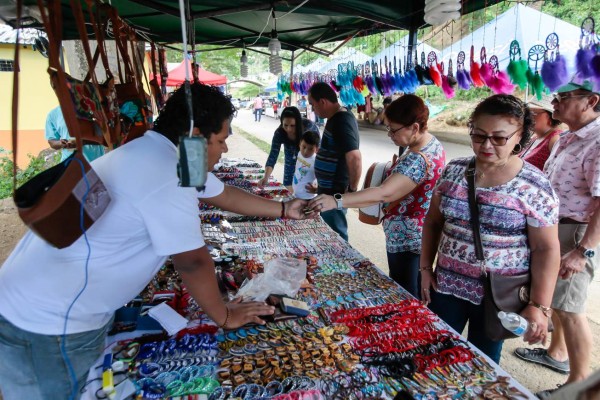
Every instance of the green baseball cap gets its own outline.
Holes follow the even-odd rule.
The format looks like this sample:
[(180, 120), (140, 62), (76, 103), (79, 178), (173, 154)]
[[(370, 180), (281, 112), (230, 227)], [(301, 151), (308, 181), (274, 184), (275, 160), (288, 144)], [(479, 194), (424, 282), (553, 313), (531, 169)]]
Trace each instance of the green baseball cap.
[(574, 91), (579, 89), (589, 91), (596, 94), (600, 94), (600, 90), (595, 90), (593, 82), (589, 80), (585, 80), (581, 83), (577, 83), (572, 81), (565, 85), (561, 87), (557, 90), (557, 93), (562, 93)]

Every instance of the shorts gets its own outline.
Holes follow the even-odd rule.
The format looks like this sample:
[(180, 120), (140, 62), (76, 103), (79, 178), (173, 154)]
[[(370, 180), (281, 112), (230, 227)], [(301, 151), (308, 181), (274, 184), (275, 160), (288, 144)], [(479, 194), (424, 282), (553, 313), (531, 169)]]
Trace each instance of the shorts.
[[(585, 305), (587, 298), (588, 288), (593, 279), (595, 270), (599, 263), (599, 259), (600, 245), (595, 250), (597, 255), (593, 258), (587, 260), (585, 268), (582, 272), (574, 274), (571, 278), (565, 280), (559, 277), (555, 289), (552, 302), (552, 308), (563, 311), (577, 314), (581, 314), (585, 312)], [(559, 236), (561, 256), (574, 249), (584, 236), (587, 226), (584, 224), (559, 224)]]

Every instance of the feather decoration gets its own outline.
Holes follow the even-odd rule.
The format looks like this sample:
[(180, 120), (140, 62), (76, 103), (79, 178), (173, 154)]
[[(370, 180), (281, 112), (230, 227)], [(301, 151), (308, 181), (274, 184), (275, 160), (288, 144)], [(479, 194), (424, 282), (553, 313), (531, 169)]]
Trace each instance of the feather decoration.
[(450, 85), (449, 81), (448, 76), (444, 75), (441, 75), (442, 85), (442, 89), (444, 94), (446, 98), (450, 99), (454, 97), (455, 96), (455, 92), (454, 88)]
[(569, 82), (569, 78), (567, 70), (566, 62), (565, 58), (558, 53), (554, 61), (548, 61), (544, 62), (541, 68), (541, 77), (544, 83), (552, 93), (560, 87), (564, 85)]
[(468, 73), (462, 68), (457, 69), (456, 77), (458, 84), (458, 85), (461, 89), (466, 90), (470, 89), (470, 81), (468, 77)]
[(541, 100), (544, 90), (544, 86), (543, 81), (541, 77), (537, 71), (535, 73), (528, 68), (527, 73), (528, 79), (531, 89), (533, 95), (535, 95), (538, 100)]
[(592, 58), (595, 56), (595, 52), (591, 48), (589, 49), (580, 48), (576, 54), (576, 64), (577, 76), (582, 79), (588, 78), (593, 75), (593, 71), (591, 65)]
[(378, 94), (383, 95), (384, 95), (383, 84), (383, 83), (380, 77), (379, 76), (375, 76), (374, 80), (378, 91)]
[(441, 73), (437, 66), (433, 64), (429, 66), (429, 72), (431, 79), (436, 86), (441, 87), (442, 87), (442, 78)]
[(493, 68), (490, 64), (486, 62), (481, 65), (479, 74), (480, 74), (481, 79), (485, 84), (487, 86), (491, 88), (494, 84), (493, 77), (494, 79)]
[(506, 73), (502, 71), (498, 71), (498, 72), (494, 74), (491, 88), (495, 94), (512, 94), (515, 88), (515, 87), (511, 82), (509, 77)]
[(511, 60), (507, 68), (507, 72), (510, 78), (511, 82), (519, 86), (523, 91), (527, 86), (528, 82), (526, 73), (528, 68), (526, 60), (518, 59), (520, 60)]
[(370, 74), (368, 74), (365, 78), (365, 79), (369, 92), (374, 95), (377, 94), (377, 91), (375, 87), (375, 83), (372, 75)]
[(475, 61), (471, 61), (471, 65), (470, 74), (472, 84), (476, 87), (483, 87), (484, 83), (480, 75), (480, 68), (479, 64)]
[(592, 76), (595, 80), (595, 87), (598, 88), (600, 87), (600, 53), (597, 53), (592, 59), (590, 63), (591, 73), (592, 71)]

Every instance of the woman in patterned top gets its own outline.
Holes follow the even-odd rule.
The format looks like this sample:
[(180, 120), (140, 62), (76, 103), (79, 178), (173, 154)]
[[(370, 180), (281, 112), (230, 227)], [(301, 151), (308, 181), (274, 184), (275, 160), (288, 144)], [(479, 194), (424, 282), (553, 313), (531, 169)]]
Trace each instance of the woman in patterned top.
[[(429, 111), (422, 99), (414, 95), (404, 95), (391, 103), (385, 110), (385, 119), (387, 126), (388, 135), (396, 146), (407, 147), (387, 173), (387, 177), (379, 187), (373, 187), (351, 193), (344, 194), (342, 199), (343, 207), (358, 208), (380, 203), (388, 203), (386, 215), (383, 221), (390, 276), (414, 296), (419, 298), (419, 261), (421, 246), (421, 237), (423, 222), (429, 206), (433, 189), (445, 164), (445, 152), (440, 142), (428, 132), (427, 126)], [(310, 202), (308, 206), (317, 211), (324, 211), (335, 209), (337, 204), (333, 196), (321, 194)], [(390, 203), (396, 206), (390, 208)]]
[(259, 182), (259, 185), (263, 186), (267, 184), (272, 173), (280, 153), (282, 143), (284, 147), (284, 176), (283, 183), (291, 192), (297, 157), (299, 149), (301, 138), (304, 132), (310, 131), (319, 132), (319, 130), (315, 123), (305, 118), (302, 118), (299, 110), (295, 107), (286, 107), (281, 114), (280, 121), (281, 123), (274, 133), (270, 151), (265, 167), (265, 173), (263, 177)]
[[(520, 314), (530, 322), (530, 329), (523, 339), (531, 343), (545, 340), (548, 322), (544, 308), (550, 306), (560, 263), (559, 245), (557, 236), (558, 200), (549, 182), (542, 172), (517, 156), (523, 146), (529, 139), (534, 122), (530, 110), (518, 99), (510, 95), (494, 95), (479, 103), (470, 117), (469, 128), (475, 159), (475, 176), (476, 196), (480, 211), (480, 229), (485, 258), (483, 267), (476, 259), (468, 198), (468, 186), (465, 173), (472, 158), (460, 158), (451, 161), (443, 172), (434, 192), (423, 230), (421, 265), (421, 288), (423, 301), (458, 333), (462, 332), (468, 321), (468, 340), (495, 361), (499, 362), (503, 341), (494, 341), (485, 336), (482, 269), (506, 276), (519, 275), (527, 271), (531, 273), (531, 302)], [(437, 266), (432, 269), (437, 252)]]

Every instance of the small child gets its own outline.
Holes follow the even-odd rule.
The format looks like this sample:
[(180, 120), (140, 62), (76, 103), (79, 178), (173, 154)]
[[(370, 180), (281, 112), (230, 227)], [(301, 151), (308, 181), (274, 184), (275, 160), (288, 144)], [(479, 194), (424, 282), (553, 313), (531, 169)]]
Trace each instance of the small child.
[(316, 196), (315, 190), (316, 184), (316, 180), (314, 170), (314, 165), (316, 156), (320, 143), (320, 137), (318, 132), (310, 131), (306, 131), (302, 136), (300, 143), (300, 150), (297, 156), (296, 166), (293, 181), (293, 187), (295, 198), (310, 200)]
[(278, 104), (277, 102), (273, 102), (273, 106), (274, 116), (275, 119), (278, 119)]

